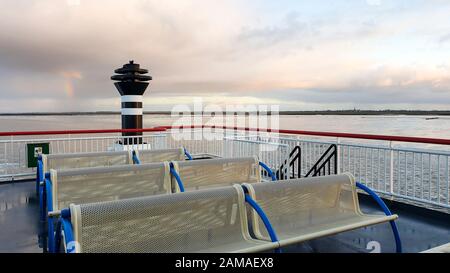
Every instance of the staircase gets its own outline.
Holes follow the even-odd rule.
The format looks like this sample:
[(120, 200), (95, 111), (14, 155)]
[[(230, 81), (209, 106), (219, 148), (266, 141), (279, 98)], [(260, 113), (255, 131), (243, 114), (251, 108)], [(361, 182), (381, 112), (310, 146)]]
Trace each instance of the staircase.
[[(332, 143), (328, 148), (315, 163), (311, 168), (306, 174), (307, 175), (302, 176), (301, 171), (301, 162), (302, 164), (301, 155), (301, 146), (295, 146), (289, 154), (289, 158), (285, 160), (278, 170), (276, 170), (276, 174), (277, 180), (283, 180), (300, 178), (305, 177), (310, 177), (330, 175), (338, 173), (337, 166), (337, 145)], [(263, 176), (267, 176), (267, 172), (263, 171)]]
[[(301, 147), (299, 146), (295, 146), (293, 150), (291, 151), (289, 155), (289, 159), (288, 160), (287, 158), (278, 170), (277, 169), (276, 176), (278, 180), (283, 180), (299, 178), (301, 177)], [(290, 173), (289, 171), (288, 167), (289, 169), (290, 167)], [(289, 165), (288, 163), (289, 160)]]

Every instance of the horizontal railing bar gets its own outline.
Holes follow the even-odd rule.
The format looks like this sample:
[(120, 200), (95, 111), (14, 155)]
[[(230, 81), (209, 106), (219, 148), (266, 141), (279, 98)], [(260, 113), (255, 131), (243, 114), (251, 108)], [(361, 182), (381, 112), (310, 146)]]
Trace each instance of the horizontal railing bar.
[(28, 131), (6, 132), (0, 132), (0, 136), (15, 136), (48, 135), (79, 134), (92, 134), (115, 133), (151, 132), (160, 132), (169, 129), (178, 129), (189, 128), (193, 129), (202, 128), (221, 129), (226, 130), (249, 131), (278, 133), (294, 135), (304, 135), (328, 137), (351, 138), (357, 139), (378, 140), (401, 142), (408, 142), (447, 145), (450, 145), (450, 139), (427, 138), (423, 137), (413, 137), (395, 136), (383, 135), (361, 134), (346, 133), (326, 132), (295, 130), (253, 128), (243, 127), (212, 126), (206, 125), (193, 125), (191, 126), (164, 126), (140, 129), (113, 129), (91, 130), (70, 130), (48, 131)]
[[(428, 154), (435, 155), (450, 156), (450, 150), (449, 152), (443, 151), (439, 151), (431, 149), (408, 148), (400, 147), (392, 147), (371, 145), (361, 144), (354, 144), (341, 143), (336, 145), (342, 146), (358, 148), (376, 149), (383, 150), (388, 150), (404, 152), (408, 152), (420, 154)], [(314, 143), (325, 143), (327, 142), (322, 142), (319, 141)], [(309, 141), (303, 141), (302, 139), (302, 142), (311, 142)]]
[[(335, 142), (320, 140), (315, 140), (311, 139), (307, 140), (294, 138), (290, 138), (286, 136), (278, 137), (280, 136), (267, 136), (266, 138), (274, 139), (279, 140), (293, 142), (305, 142), (329, 144), (334, 144), (338, 143), (335, 141)], [(243, 135), (241, 136), (237, 136), (238, 139), (241, 138), (262, 137), (259, 135), (249, 135), (247, 136)]]
[(393, 147), (395, 148), (391, 148), (391, 150), (396, 151), (412, 153), (419, 154), (440, 155), (438, 156), (450, 156), (450, 150), (449, 152), (443, 151), (438, 151), (430, 149), (430, 150), (425, 149), (407, 148), (397, 148)]
[(75, 134), (92, 134), (115, 133), (126, 133), (149, 132), (159, 132), (167, 130), (162, 127), (153, 127), (155, 128), (135, 129), (112, 129), (90, 130), (66, 130), (44, 131), (27, 131), (5, 132), (0, 132), (0, 136), (21, 136), (42, 135), (52, 135)]
[(257, 128), (239, 127), (216, 126), (200, 125), (194, 125), (190, 126), (161, 126), (166, 129), (201, 128), (214, 128), (235, 130), (242, 131), (246, 131), (267, 132), (287, 134), (296, 135), (307, 135), (328, 137), (351, 138), (357, 139), (378, 140), (401, 142), (405, 142), (424, 143), (431, 144), (450, 145), (450, 139), (425, 138), (423, 137), (411, 137), (395, 136), (383, 135), (361, 134), (346, 133), (326, 132), (304, 131), (300, 130), (268, 129)]
[[(340, 146), (359, 148), (377, 149), (384, 150), (392, 150), (396, 151), (407, 152), (422, 153), (435, 155), (450, 156), (450, 150), (449, 152), (433, 150), (433, 149), (408, 148), (404, 147), (392, 147), (381, 145), (366, 144), (344, 143), (337, 143), (337, 141), (326, 141), (306, 139), (298, 139), (281, 137), (279, 138), (273, 137), (273, 138), (284, 141), (289, 142), (293, 142), (321, 144), (327, 144), (329, 145), (336, 144)], [(242, 141), (247, 136), (241, 136), (234, 140), (238, 141)], [(251, 135), (250, 137), (255, 137), (258, 135)], [(266, 142), (271, 143), (276, 144), (276, 142)], [(285, 143), (279, 143), (282, 144), (287, 144)], [(246, 141), (251, 141), (250, 139)]]
[(289, 147), (289, 145), (281, 143), (267, 142), (261, 141), (257, 141), (242, 139), (235, 139), (231, 137), (224, 137), (224, 140), (230, 140), (238, 142), (250, 143), (259, 144), (269, 145), (278, 146)]
[(34, 176), (36, 176), (36, 172), (32, 172), (30, 173), (26, 173), (10, 174), (4, 174), (0, 175), (0, 179), (11, 177), (13, 178), (16, 177)]
[(89, 140), (110, 139), (119, 139), (138, 138), (159, 137), (164, 137), (169, 133), (165, 133), (163, 134), (159, 133), (159, 134), (146, 135), (136, 136), (102, 136), (82, 137), (78, 137), (70, 138), (72, 137), (62, 138), (55, 138), (33, 139), (22, 139), (4, 140), (0, 140), (0, 143), (9, 143), (13, 142), (18, 143), (33, 141), (33, 142), (54, 141), (64, 141), (85, 140)]
[(383, 191), (373, 189), (374, 192), (381, 194), (385, 196), (390, 196), (394, 197), (408, 200), (420, 203), (422, 203), (435, 206), (449, 209), (450, 207), (450, 205), (444, 204), (445, 203), (440, 203), (426, 199), (422, 199), (405, 195), (403, 195), (395, 193), (391, 193)]

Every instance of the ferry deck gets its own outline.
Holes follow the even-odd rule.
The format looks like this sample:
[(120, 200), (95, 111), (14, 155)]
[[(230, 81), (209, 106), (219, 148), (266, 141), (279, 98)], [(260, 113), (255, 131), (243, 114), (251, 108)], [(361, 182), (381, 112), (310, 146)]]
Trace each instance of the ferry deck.
[[(205, 161), (224, 160), (229, 163), (239, 159), (254, 157), (261, 163), (254, 174), (261, 177), (261, 184), (279, 183), (299, 179), (310, 179), (315, 182), (349, 172), (361, 186), (357, 191), (357, 200), (364, 213), (378, 215), (383, 212), (376, 200), (361, 188), (365, 186), (382, 199), (392, 213), (399, 216), (395, 221), (401, 241), (401, 252), (408, 253), (427, 252), (447, 252), (450, 240), (449, 151), (450, 140), (315, 132), (285, 130), (267, 131), (248, 128), (236, 128), (195, 126), (180, 128), (166, 127), (135, 130), (143, 133), (133, 145), (123, 145), (129, 153), (134, 165), (143, 159), (145, 150), (183, 149), (185, 153), (181, 161), (191, 161), (198, 165)], [(42, 218), (42, 195), (37, 194), (39, 165), (30, 165), (30, 161), (38, 160), (39, 156), (30, 159), (29, 150), (37, 147), (50, 155), (62, 155), (98, 153), (114, 153), (129, 137), (119, 135), (127, 130), (90, 130), (86, 131), (54, 131), (1, 133), (0, 147), (2, 172), (0, 186), (0, 252), (50, 252), (48, 231)], [(398, 243), (391, 230), (390, 221), (385, 221), (378, 224), (332, 232), (278, 247), (259, 248), (262, 252), (336, 253), (399, 252)], [(180, 183), (187, 180), (187, 174), (180, 173), (171, 179), (178, 190), (177, 197), (184, 194)], [(262, 225), (255, 224), (250, 230), (251, 237), (255, 237), (255, 228)], [(178, 163), (180, 172), (184, 163)], [(51, 214), (47, 208), (45, 217)], [(62, 232), (58, 229), (51, 234)], [(169, 162), (173, 160), (156, 159)], [(62, 234), (68, 236), (67, 231)]]

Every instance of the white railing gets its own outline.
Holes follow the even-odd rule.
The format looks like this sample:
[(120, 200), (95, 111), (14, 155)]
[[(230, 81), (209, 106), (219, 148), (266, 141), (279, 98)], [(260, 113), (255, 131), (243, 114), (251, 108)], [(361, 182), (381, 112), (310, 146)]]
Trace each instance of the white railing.
[[(20, 179), (29, 179), (35, 177), (35, 168), (28, 168), (27, 148), (27, 144), (32, 143), (48, 143), (51, 154), (94, 152), (108, 151), (126, 149), (161, 149), (185, 147), (192, 155), (201, 154), (208, 155), (214, 157), (242, 157), (257, 156), (261, 161), (266, 162), (270, 167), (274, 169), (282, 164), (289, 152), (287, 145), (280, 145), (276, 143), (259, 142), (255, 141), (235, 140), (229, 137), (235, 134), (228, 131), (217, 130), (217, 132), (211, 133), (207, 136), (200, 133), (200, 140), (195, 134), (200, 130), (193, 130), (184, 135), (174, 134), (167, 132), (149, 133), (139, 137), (132, 137), (138, 139), (143, 139), (136, 145), (127, 145), (123, 146), (118, 143), (124, 143), (125, 138), (130, 139), (130, 137), (114, 136), (93, 136), (83, 137), (78, 135), (72, 136), (29, 138), (12, 138), (0, 140), (0, 181), (8, 181)], [(272, 146), (268, 150), (267, 146)]]
[[(301, 150), (301, 175), (304, 176), (331, 145), (336, 143), (338, 156), (337, 165), (338, 172), (351, 172), (357, 180), (373, 189), (385, 197), (415, 203), (421, 206), (429, 206), (450, 211), (450, 191), (449, 186), (450, 152), (447, 145), (433, 149), (426, 148), (414, 148), (399, 146), (399, 142), (362, 140), (334, 137), (319, 137), (289, 134), (274, 134), (228, 130), (215, 130), (207, 135), (202, 134), (202, 129), (192, 129), (182, 136), (177, 133), (173, 135), (170, 131), (146, 133), (142, 136), (142, 144), (138, 145), (137, 149), (158, 149), (184, 147), (192, 154), (207, 154), (219, 157), (239, 157), (256, 155), (264, 162), (274, 170), (278, 170), (288, 157), (290, 152), (298, 145)], [(7, 180), (23, 178), (32, 178), (36, 170), (27, 167), (26, 149), (27, 143), (49, 142), (51, 153), (94, 152), (111, 150), (117, 148), (117, 143), (123, 141), (123, 137), (118, 135), (73, 136), (66, 135), (58, 137), (41, 137), (37, 138), (13, 137), (4, 138), (0, 140), (0, 180)]]
[(413, 201), (450, 208), (449, 190), (449, 166), (450, 152), (438, 152), (433, 150), (401, 148), (391, 147), (375, 146), (348, 144), (340, 144), (341, 150), (340, 155), (341, 167), (341, 171), (348, 171), (354, 174), (358, 180), (380, 193), (399, 198), (404, 198)]
[(215, 131), (202, 134), (202, 130), (194, 129), (196, 130), (190, 130), (183, 135), (168, 135), (167, 140), (167, 147), (173, 148), (178, 147), (185, 147), (190, 153), (197, 154), (206, 154), (218, 157), (222, 157), (229, 158), (257, 156), (259, 160), (265, 163), (274, 170), (280, 167), (289, 156), (289, 146), (287, 145), (276, 142), (272, 143), (267, 141), (259, 141), (242, 139), (241, 134), (228, 130), (213, 130)]
[(330, 145), (335, 144), (338, 148), (338, 173), (349, 172), (353, 174), (358, 181), (368, 186), (386, 197), (394, 199), (403, 199), (423, 205), (428, 205), (446, 209), (450, 209), (450, 190), (449, 186), (450, 152), (443, 148), (442, 151), (434, 149), (396, 147), (393, 141), (376, 141), (376, 144), (360, 143), (354, 140), (350, 142), (342, 142), (342, 138), (332, 138), (328, 140), (307, 138), (297, 135), (283, 135), (271, 137), (263, 137), (253, 134), (244, 139), (265, 141), (287, 145), (290, 152), (295, 146), (301, 147), (301, 171), (302, 177), (306, 174)]
[(28, 139), (11, 137), (9, 140), (0, 140), (0, 181), (5, 181), (23, 178), (28, 178), (35, 175), (35, 168), (28, 168), (27, 144), (32, 143), (49, 143), (50, 153), (55, 154), (94, 152), (110, 151), (123, 148), (128, 149), (134, 148), (143, 149), (147, 147), (154, 149), (161, 149), (167, 147), (167, 143), (166, 139), (167, 133), (152, 133), (154, 134), (142, 136), (142, 144), (138, 144), (134, 146), (117, 146), (118, 143), (123, 142), (124, 138), (130, 138), (119, 136), (94, 136), (82, 137), (78, 136), (44, 137)]

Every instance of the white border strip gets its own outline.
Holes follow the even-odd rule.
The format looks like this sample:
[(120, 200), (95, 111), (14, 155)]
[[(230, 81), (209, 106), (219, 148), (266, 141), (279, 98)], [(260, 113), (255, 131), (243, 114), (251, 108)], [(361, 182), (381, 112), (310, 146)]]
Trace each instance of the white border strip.
[(122, 108), (121, 110), (121, 114), (124, 115), (143, 115), (143, 109), (141, 108)]
[(126, 96), (121, 96), (121, 102), (143, 102), (143, 96), (139, 95), (124, 95)]

